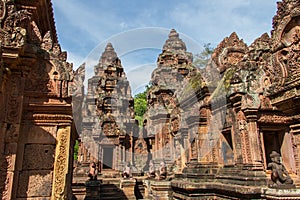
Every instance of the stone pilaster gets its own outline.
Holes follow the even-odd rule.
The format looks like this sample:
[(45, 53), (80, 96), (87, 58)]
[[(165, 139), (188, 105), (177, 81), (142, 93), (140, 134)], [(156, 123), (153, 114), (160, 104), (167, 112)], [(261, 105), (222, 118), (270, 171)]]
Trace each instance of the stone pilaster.
[[(4, 139), (3, 148), (3, 154), (1, 154), (1, 158), (3, 161), (0, 173), (4, 176), (6, 170), (6, 174), (4, 190), (2, 192), (2, 199), (13, 199), (15, 195), (14, 194), (16, 191), (13, 186), (16, 185), (18, 180), (16, 176), (16, 163), (18, 147), (18, 142), (20, 134), (20, 127), (22, 116), (23, 97), (24, 89), (24, 78), (21, 77), (21, 73), (12, 73), (13, 77), (10, 78), (7, 84), (7, 90), (6, 106), (4, 129)], [(1, 180), (0, 184), (3, 182)]]
[(296, 185), (300, 184), (300, 175), (299, 177), (300, 171), (300, 124), (295, 124), (290, 126), (291, 131), (290, 132), (292, 135), (293, 150), (295, 162), (296, 170), (296, 174), (298, 174), (298, 175), (295, 180), (294, 179)]
[(51, 200), (56, 200), (60, 199), (62, 200), (67, 199), (67, 192), (66, 187), (69, 163), (69, 159), (70, 155), (69, 156), (70, 148), (70, 133), (71, 135), (70, 129), (71, 129), (69, 126), (65, 127), (59, 127), (59, 128), (57, 132), (57, 139), (58, 143), (56, 147), (55, 160), (54, 167), (53, 184)]
[(257, 114), (258, 110), (256, 109), (245, 109), (244, 112), (248, 122), (247, 125), (247, 138), (244, 138), (245, 143), (243, 144), (247, 147), (246, 149), (247, 153), (246, 153), (249, 158), (248, 162), (246, 163), (252, 165), (254, 170), (263, 169), (263, 162), (261, 144), (260, 139), (260, 135), (258, 127), (257, 118)]

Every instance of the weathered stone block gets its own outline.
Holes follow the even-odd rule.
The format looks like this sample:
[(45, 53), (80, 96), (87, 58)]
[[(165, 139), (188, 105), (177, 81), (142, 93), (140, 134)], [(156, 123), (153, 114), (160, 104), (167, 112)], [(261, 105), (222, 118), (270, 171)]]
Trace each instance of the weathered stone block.
[(40, 169), (53, 169), (55, 150), (55, 145), (51, 145), (31, 144), (27, 144), (26, 146), (25, 144), (24, 157), (23, 166), (23, 170)]
[(136, 180), (134, 179), (123, 179), (125, 180), (121, 180), (120, 185), (120, 186), (123, 191), (125, 195), (128, 199), (136, 199), (135, 196), (134, 191), (136, 183)]
[(53, 172), (49, 170), (32, 170), (30, 171), (26, 171), (20, 172), (18, 185), (17, 196), (18, 197), (51, 197), (52, 187)]
[(151, 199), (169, 200), (172, 199), (172, 195), (171, 182), (169, 181), (151, 181), (150, 183), (151, 193), (153, 193), (149, 195)]

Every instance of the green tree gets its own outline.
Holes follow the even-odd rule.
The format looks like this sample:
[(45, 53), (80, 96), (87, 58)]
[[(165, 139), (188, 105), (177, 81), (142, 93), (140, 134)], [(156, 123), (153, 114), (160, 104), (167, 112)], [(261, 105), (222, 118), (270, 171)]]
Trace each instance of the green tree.
[(134, 98), (134, 104), (135, 120), (136, 118), (139, 122), (140, 127), (142, 124), (143, 117), (147, 109), (147, 92), (149, 91), (150, 87), (148, 84), (146, 87), (146, 90), (143, 92), (135, 95)]
[(79, 144), (77, 139), (76, 142), (74, 146), (74, 160), (77, 160), (78, 158), (78, 154)]
[(203, 51), (198, 54), (195, 55), (194, 63), (193, 64), (198, 67), (201, 68), (207, 67), (206, 66), (208, 62), (211, 57), (212, 53), (213, 53), (214, 49), (211, 45), (211, 43), (207, 43), (202, 46), (204, 47)]

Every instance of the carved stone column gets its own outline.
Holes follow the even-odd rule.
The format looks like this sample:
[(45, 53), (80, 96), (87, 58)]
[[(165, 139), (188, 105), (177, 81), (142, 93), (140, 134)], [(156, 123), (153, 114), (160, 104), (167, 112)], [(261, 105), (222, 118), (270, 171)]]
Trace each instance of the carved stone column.
[(54, 200), (63, 199), (67, 199), (67, 194), (66, 187), (68, 171), (69, 158), (70, 146), (70, 126), (65, 126), (67, 127), (59, 127), (57, 133), (57, 139), (58, 143), (56, 147), (55, 160), (54, 169), (53, 182), (53, 186), (51, 199)]
[[(296, 172), (298, 175), (300, 172), (300, 123), (296, 124), (294, 124), (290, 126), (291, 131), (290, 132), (292, 135), (292, 139), (294, 155), (295, 158)], [(300, 179), (299, 177), (298, 179)]]
[(16, 161), (18, 148), (18, 144), (22, 114), (23, 95), (24, 89), (24, 80), (21, 76), (21, 73), (14, 73), (12, 77), (9, 78), (7, 85), (7, 90), (5, 119), (2, 121), (5, 121), (3, 130), (4, 132), (3, 154), (1, 154), (1, 158), (4, 162), (2, 164), (0, 174), (5, 176), (5, 185), (2, 192), (2, 199), (13, 199), (15, 191), (13, 186), (17, 184), (16, 171), (15, 173), (16, 167)]
[(248, 135), (246, 139), (245, 137), (245, 144), (243, 144), (247, 147), (246, 150), (247, 158), (248, 156), (247, 164), (251, 164), (254, 168), (261, 169), (263, 168), (263, 161), (262, 154), (261, 150), (260, 135), (258, 128), (257, 119), (257, 114), (258, 110), (256, 109), (245, 109), (244, 112), (248, 122), (247, 125), (247, 129)]

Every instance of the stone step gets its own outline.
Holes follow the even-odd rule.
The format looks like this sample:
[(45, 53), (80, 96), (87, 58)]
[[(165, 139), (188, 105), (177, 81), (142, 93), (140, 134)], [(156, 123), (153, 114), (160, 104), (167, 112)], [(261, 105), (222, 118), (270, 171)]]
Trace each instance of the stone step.
[(100, 193), (100, 198), (103, 199), (112, 199), (110, 200), (117, 199), (126, 199), (125, 195), (122, 193), (117, 192), (113, 193)]
[[(120, 186), (120, 182), (119, 180), (111, 179), (105, 179), (101, 181), (103, 182), (102, 183), (100, 189), (100, 199), (103, 200), (113, 200), (126, 199), (123, 192), (119, 187)], [(108, 184), (105, 184), (106, 183)]]
[(122, 195), (123, 192), (121, 191), (113, 191), (109, 192), (105, 191), (100, 191), (101, 196), (113, 196)]
[(102, 178), (98, 180), (101, 180), (102, 184), (102, 185), (107, 184), (116, 184), (114, 185), (120, 184), (120, 178)]
[(120, 178), (120, 172), (115, 170), (104, 170), (101, 172), (102, 173), (97, 176), (100, 178)]
[(100, 199), (103, 200), (114, 200), (123, 199), (127, 199), (126, 196), (100, 196)]
[(300, 178), (299, 180), (298, 175), (294, 174), (289, 175), (291, 176), (291, 177), (294, 181), (294, 183), (298, 189), (300, 186)]

